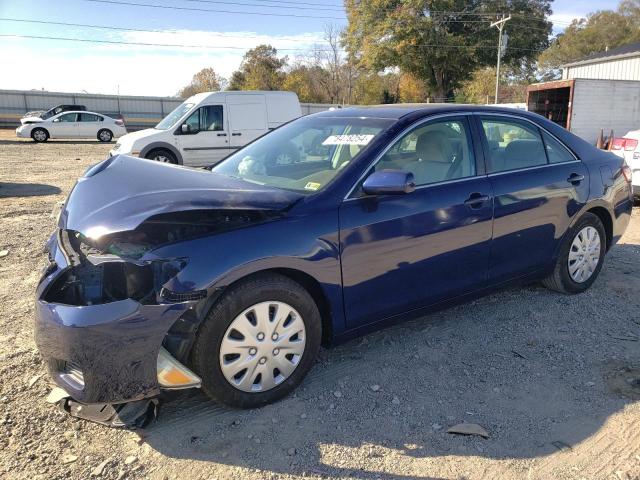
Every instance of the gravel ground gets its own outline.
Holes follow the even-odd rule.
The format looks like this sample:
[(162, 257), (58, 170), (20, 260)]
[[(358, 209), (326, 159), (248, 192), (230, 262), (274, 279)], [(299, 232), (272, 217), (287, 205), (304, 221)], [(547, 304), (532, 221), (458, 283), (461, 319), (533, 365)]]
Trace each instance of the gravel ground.
[[(252, 411), (228, 411), (214, 404), (197, 392), (184, 393), (163, 403), (158, 421), (143, 431), (134, 432), (111, 429), (68, 417), (45, 402), (50, 386), (32, 337), (33, 294), (44, 259), (42, 245), (54, 227), (54, 211), (87, 165), (104, 158), (110, 146), (94, 142), (62, 141), (38, 145), (13, 138), (13, 131), (0, 131), (0, 215), (2, 228), (0, 270), (0, 478), (29, 479), (148, 478), (152, 479), (375, 478), (394, 479), (425, 478), (640, 479), (640, 267), (640, 212), (637, 208), (623, 241), (609, 253), (599, 279), (588, 293), (566, 297), (535, 286), (507, 291), (372, 334), (321, 354), (318, 363), (296, 394), (275, 405)], [(490, 438), (447, 434), (448, 427), (461, 422), (477, 423), (486, 429)]]

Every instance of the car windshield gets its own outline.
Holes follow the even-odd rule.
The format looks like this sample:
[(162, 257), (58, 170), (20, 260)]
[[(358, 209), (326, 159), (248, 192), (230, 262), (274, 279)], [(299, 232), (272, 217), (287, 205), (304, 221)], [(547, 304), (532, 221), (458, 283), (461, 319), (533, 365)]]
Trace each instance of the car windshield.
[(177, 107), (155, 126), (155, 129), (166, 130), (173, 127), (183, 115), (189, 111), (194, 105), (194, 103), (185, 103), (187, 102), (181, 104)]
[(395, 122), (387, 119), (309, 117), (296, 120), (266, 135), (230, 156), (219, 164), (212, 168), (213, 172), (268, 186), (310, 193), (321, 190), (347, 166), (381, 132)]
[(61, 111), (63, 111), (57, 107), (55, 107), (45, 112), (40, 115), (40, 118), (45, 119), (45, 120), (55, 115)]

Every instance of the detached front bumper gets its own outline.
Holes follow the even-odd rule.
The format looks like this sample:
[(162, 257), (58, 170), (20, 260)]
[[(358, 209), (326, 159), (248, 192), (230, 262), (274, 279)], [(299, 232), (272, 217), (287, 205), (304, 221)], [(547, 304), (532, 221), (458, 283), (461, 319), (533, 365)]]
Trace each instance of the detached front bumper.
[(160, 385), (158, 379), (158, 357), (165, 335), (176, 321), (191, 308), (190, 302), (145, 305), (130, 299), (95, 305), (69, 305), (45, 301), (48, 291), (55, 286), (57, 280), (69, 267), (67, 259), (56, 240), (52, 239), (49, 244), (51, 262), (37, 287), (35, 315), (35, 333), (36, 343), (47, 364), (52, 379), (74, 399), (83, 403), (122, 403), (154, 396), (160, 393)]

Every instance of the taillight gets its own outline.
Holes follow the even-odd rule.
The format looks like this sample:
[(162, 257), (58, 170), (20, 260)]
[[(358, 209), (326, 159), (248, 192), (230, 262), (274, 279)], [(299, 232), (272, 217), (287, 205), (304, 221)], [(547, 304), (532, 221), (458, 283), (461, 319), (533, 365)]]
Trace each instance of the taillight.
[(631, 168), (627, 165), (624, 165), (621, 170), (622, 174), (627, 182), (630, 183), (631, 183), (632, 179), (632, 172)]
[(625, 139), (624, 147), (625, 151), (633, 151), (637, 148), (638, 142), (638, 140), (634, 139), (627, 139), (629, 138)]
[(116, 119), (115, 122), (116, 125), (120, 126), (124, 126), (124, 121), (119, 119)]
[(625, 138), (613, 138), (611, 146), (611, 150), (620, 150), (624, 148), (625, 144)]

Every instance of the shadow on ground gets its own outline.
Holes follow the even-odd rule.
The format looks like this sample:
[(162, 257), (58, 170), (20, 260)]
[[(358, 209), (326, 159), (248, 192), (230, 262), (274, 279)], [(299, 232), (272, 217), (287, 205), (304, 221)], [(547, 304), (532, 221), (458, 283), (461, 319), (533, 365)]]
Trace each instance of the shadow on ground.
[(0, 182), (0, 198), (15, 197), (24, 197), (39, 196), (56, 195), (61, 193), (61, 189), (56, 186), (44, 184), (27, 183)]
[[(423, 460), (431, 457), (460, 456), (502, 459), (530, 459), (570, 449), (591, 438), (598, 441), (599, 430), (610, 417), (640, 397), (640, 374), (636, 369), (640, 360), (640, 326), (634, 319), (639, 305), (636, 293), (640, 288), (639, 245), (619, 245), (607, 256), (607, 263), (594, 287), (584, 295), (564, 296), (536, 286), (505, 291), (474, 302), (401, 324), (327, 351), (295, 395), (259, 410), (237, 411), (222, 408), (199, 393), (187, 393), (162, 404), (160, 419), (145, 432), (149, 445), (168, 457), (193, 459), (280, 473), (300, 474), (304, 472), (335, 477), (407, 479), (427, 478)], [(446, 434), (446, 428), (460, 422), (478, 423), (490, 432), (490, 439)]]

